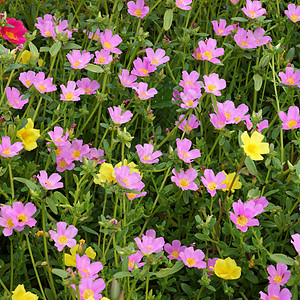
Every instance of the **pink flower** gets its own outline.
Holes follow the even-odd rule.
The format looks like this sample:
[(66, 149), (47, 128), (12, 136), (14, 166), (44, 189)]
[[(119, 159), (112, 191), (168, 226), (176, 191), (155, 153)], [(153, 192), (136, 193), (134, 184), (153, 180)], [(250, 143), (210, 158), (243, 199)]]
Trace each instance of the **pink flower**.
[(71, 55), (69, 52), (66, 56), (71, 64), (71, 67), (74, 69), (81, 69), (85, 68), (90, 61), (94, 56), (94, 55), (89, 52), (86, 52), (86, 50), (83, 50), (81, 54), (80, 50), (73, 50)]
[(83, 140), (79, 140), (75, 139), (76, 140), (72, 141), (71, 147), (68, 151), (70, 154), (71, 152), (72, 160), (73, 161), (82, 161), (82, 157), (84, 157), (88, 154), (90, 150), (88, 145), (87, 144), (83, 145)]
[(290, 300), (292, 296), (291, 292), (286, 288), (285, 288), (280, 291), (280, 285), (276, 284), (270, 284), (268, 287), (268, 295), (264, 293), (261, 291), (259, 292), (261, 300)]
[(128, 9), (128, 13), (133, 16), (135, 16), (139, 18), (144, 18), (149, 12), (149, 7), (144, 5), (144, 0), (136, 0), (136, 4), (134, 1), (129, 1), (127, 4)]
[[(89, 32), (88, 37), (90, 39), (92, 39), (97, 41), (101, 38), (100, 37), (101, 32), (99, 28), (97, 28), (95, 32)], [(86, 33), (86, 30), (83, 30), (84, 33)]]
[(218, 25), (218, 21), (215, 20), (211, 22), (213, 24), (213, 28), (216, 34), (217, 35), (222, 36), (226, 36), (230, 34), (236, 27), (238, 25), (230, 25), (226, 27), (226, 20), (222, 19), (220, 19)]
[[(209, 258), (207, 262), (207, 267), (205, 268), (209, 269), (214, 270), (214, 268), (216, 261), (220, 258), (215, 258), (211, 259)], [(211, 276), (211, 273), (207, 273), (208, 276)]]
[[(202, 124), (201, 123), (200, 120), (198, 123), (197, 118), (195, 115), (191, 114), (191, 116), (189, 120), (189, 122), (187, 125), (187, 119), (185, 118), (183, 122), (180, 124), (178, 128), (187, 133), (191, 131), (193, 129), (195, 129)], [(184, 117), (184, 115), (180, 115), (179, 120), (180, 121), (176, 121), (175, 124), (176, 126)]]
[(138, 84), (137, 83), (133, 83), (137, 80), (137, 76), (133, 75), (130, 75), (129, 71), (126, 69), (122, 69), (122, 74), (119, 74), (118, 76), (121, 82), (121, 83), (124, 87), (128, 87), (132, 88), (138, 86)]
[(165, 50), (161, 49), (160, 48), (155, 51), (151, 48), (147, 48), (146, 51), (146, 53), (147, 57), (152, 65), (158, 66), (167, 62), (170, 60), (169, 56), (165, 56)]
[(213, 73), (208, 76), (206, 75), (203, 76), (205, 85), (204, 86), (205, 92), (210, 93), (211, 93), (217, 96), (221, 96), (221, 94), (220, 90), (224, 89), (226, 86), (226, 81), (223, 79), (219, 79), (219, 75), (215, 73)]
[(255, 1), (247, 0), (246, 3), (246, 7), (244, 7), (241, 9), (249, 18), (254, 19), (263, 15), (267, 15), (266, 9), (262, 8), (262, 5), (260, 1)]
[(163, 237), (155, 238), (156, 234), (155, 230), (151, 229), (146, 231), (146, 235), (142, 234), (142, 242), (139, 237), (133, 238), (141, 252), (145, 255), (149, 255), (153, 253), (157, 253), (163, 251), (163, 247), (165, 243), (164, 239)]
[(150, 75), (148, 74), (155, 71), (156, 70), (156, 66), (155, 65), (151, 65), (150, 61), (146, 56), (145, 58), (144, 56), (143, 61), (139, 58), (138, 58), (135, 60), (133, 62), (135, 68), (132, 70), (131, 74), (143, 77)]
[(126, 123), (132, 119), (130, 118), (134, 115), (128, 110), (123, 113), (121, 107), (112, 106), (114, 107), (113, 108), (111, 107), (108, 108), (108, 110), (110, 114), (112, 121), (116, 124), (122, 124)]
[[(267, 201), (266, 197), (259, 197), (261, 198), (253, 199), (252, 199), (248, 201), (253, 201), (255, 204), (256, 215), (261, 213), (264, 212), (264, 208), (268, 206), (269, 202)], [(261, 208), (258, 206), (259, 204), (261, 207)]]
[(19, 45), (19, 44), (23, 44), (26, 42), (26, 38), (24, 36), (27, 31), (27, 30), (24, 26), (22, 21), (17, 20), (13, 18), (6, 18), (7, 25), (8, 24), (12, 26), (12, 27), (5, 26), (3, 23), (4, 27), (0, 27), (0, 35), (4, 38), (2, 39), (7, 40), (11, 43)]
[(112, 31), (106, 28), (105, 33), (100, 33), (100, 38), (103, 48), (113, 53), (120, 54), (123, 52), (117, 48), (116, 48), (122, 41), (121, 37), (118, 35), (112, 35)]
[(199, 99), (200, 99), (202, 95), (201, 90), (197, 91), (190, 89), (185, 93), (184, 92), (180, 93), (180, 97), (183, 103), (180, 105), (181, 107), (186, 109), (193, 108), (197, 107), (199, 103)]
[(257, 27), (259, 28), (256, 28), (253, 34), (254, 38), (257, 40), (257, 46), (261, 46), (271, 42), (272, 40), (270, 36), (264, 36), (265, 30), (263, 28)]
[[(129, 261), (128, 262), (128, 270), (131, 271), (133, 270), (135, 265), (139, 268), (145, 265), (145, 262), (140, 262), (141, 260), (144, 256), (142, 252), (141, 251), (137, 251), (137, 252), (129, 256), (128, 257)], [(122, 261), (124, 260), (121, 257)]]
[[(102, 298), (101, 292), (105, 289), (106, 285), (103, 279), (101, 278), (94, 280), (90, 278), (81, 278), (79, 286), (79, 290), (81, 299), (91, 299), (98, 300)], [(76, 289), (75, 285), (71, 285), (74, 290), (76, 290)]]
[(290, 277), (291, 275), (291, 273), (288, 269), (287, 265), (282, 263), (277, 263), (276, 268), (272, 265), (270, 265), (267, 269), (268, 272), (270, 276), (268, 279), (270, 284), (277, 284), (281, 286), (285, 285)]
[(234, 36), (234, 40), (239, 47), (245, 49), (252, 49), (257, 47), (257, 42), (258, 42), (254, 36), (253, 32), (250, 30), (246, 31), (245, 29), (238, 27), (238, 29), (235, 35)]
[(175, 169), (175, 167), (172, 171), (172, 173), (175, 175), (171, 177), (171, 181), (175, 183), (177, 186), (183, 190), (191, 190), (195, 191), (198, 190), (198, 186), (193, 181), (198, 177), (198, 173), (195, 169), (191, 168), (184, 172), (184, 170), (180, 170), (180, 173), (177, 173)]
[(83, 89), (85, 94), (87, 95), (96, 94), (96, 91), (100, 88), (100, 84), (95, 80), (92, 81), (88, 78), (82, 78), (82, 79), (77, 81), (76, 83), (79, 88)]
[(282, 122), (282, 129), (287, 130), (300, 128), (300, 122), (299, 107), (297, 106), (290, 106), (287, 114), (281, 110), (278, 114)]
[(181, 260), (180, 256), (178, 255), (182, 252), (188, 247), (184, 246), (181, 246), (181, 242), (178, 240), (173, 240), (171, 245), (168, 243), (167, 242), (164, 246), (164, 249), (169, 255), (166, 257), (172, 260), (173, 259), (177, 260)]
[(53, 39), (56, 35), (55, 30), (55, 23), (54, 21), (55, 17), (49, 14), (45, 14), (47, 15), (44, 15), (44, 18), (40, 17), (37, 18), (37, 23), (35, 23), (35, 27), (40, 30), (41, 35), (44, 37), (53, 37)]
[(28, 103), (28, 98), (27, 98), (24, 100), (21, 99), (25, 96), (20, 94), (19, 90), (13, 87), (12, 88), (8, 87), (5, 88), (5, 89), (8, 101), (10, 106), (16, 109), (22, 109), (25, 104)]
[(221, 129), (225, 127), (226, 123), (226, 116), (223, 114), (216, 114), (212, 113), (214, 114), (210, 114), (210, 121), (216, 129)]
[(288, 5), (288, 10), (285, 10), (285, 14), (287, 15), (289, 19), (295, 23), (299, 21), (300, 19), (300, 6), (298, 6), (296, 7), (294, 3), (292, 3)]
[(235, 226), (243, 232), (245, 232), (248, 230), (248, 226), (259, 226), (259, 222), (257, 219), (253, 219), (257, 214), (262, 212), (263, 210), (261, 205), (257, 204), (251, 200), (245, 203), (243, 203), (239, 198), (238, 202), (235, 202), (232, 204), (234, 212), (229, 211), (231, 221), (237, 225)]
[(35, 79), (36, 73), (32, 71), (27, 71), (29, 72), (24, 72), (20, 73), (19, 79), (23, 84), (25, 87), (29, 88), (33, 83)]
[(76, 244), (76, 239), (72, 239), (77, 235), (78, 231), (78, 230), (75, 226), (71, 225), (67, 228), (67, 223), (65, 222), (58, 222), (57, 225), (57, 232), (53, 231), (55, 230), (50, 230), (49, 233), (51, 237), (55, 242), (55, 246), (57, 247), (58, 251), (62, 251), (65, 246), (67, 246), (70, 248), (74, 247)]
[(55, 91), (57, 90), (57, 88), (56, 86), (52, 84), (53, 78), (49, 78), (45, 79), (45, 73), (41, 72), (37, 73), (33, 82), (33, 83), (35, 87), (39, 92), (43, 94), (43, 93)]
[(206, 257), (205, 256), (202, 250), (198, 249), (196, 250), (195, 251), (193, 247), (188, 247), (183, 251), (179, 253), (179, 257), (181, 258), (185, 265), (189, 267), (189, 268), (194, 267), (199, 269), (204, 268), (206, 268), (206, 262), (205, 262), (202, 260)]
[(62, 94), (60, 94), (60, 100), (67, 101), (80, 101), (80, 95), (86, 94), (85, 93), (84, 89), (80, 88), (76, 89), (76, 85), (75, 81), (68, 81), (67, 83), (67, 87), (63, 86), (65, 85), (60, 85), (62, 92)]
[(189, 75), (187, 71), (183, 71), (182, 74), (183, 80), (180, 81), (179, 85), (183, 87), (184, 88), (184, 92), (188, 92), (186, 91), (193, 89), (191, 90), (199, 91), (199, 89), (201, 93), (201, 86), (202, 82), (198, 81), (197, 81), (199, 77), (199, 73), (195, 71), (192, 71)]
[(77, 254), (75, 255), (76, 263), (76, 267), (80, 276), (81, 276), (84, 278), (96, 279), (98, 277), (98, 273), (103, 269), (103, 266), (101, 262), (96, 262), (90, 263), (90, 260), (87, 255), (79, 256), (81, 255)]
[(67, 169), (67, 170), (71, 170), (74, 169), (75, 165), (76, 164), (72, 162), (72, 158), (71, 154), (66, 154), (56, 158), (56, 168), (58, 172), (62, 172)]
[(90, 148), (90, 149), (89, 153), (85, 155), (85, 157), (91, 160), (93, 160), (98, 163), (96, 164), (102, 164), (100, 163), (107, 161), (104, 159), (100, 159), (101, 156), (102, 158), (105, 154), (103, 150), (101, 149), (94, 148)]
[(141, 177), (139, 173), (135, 172), (134, 172), (130, 174), (130, 167), (126, 166), (122, 166), (120, 167), (116, 167), (114, 168), (116, 179), (120, 186), (121, 186), (128, 189), (134, 189), (139, 191), (143, 189), (145, 185), (144, 184), (141, 180)]
[(36, 208), (34, 204), (30, 202), (29, 202), (24, 206), (22, 202), (14, 202), (12, 205), (12, 215), (11, 215), (14, 226), (15, 225), (14, 229), (18, 231), (22, 231), (27, 224), (30, 228), (31, 227), (35, 226), (37, 221), (33, 218), (32, 217), (36, 212)]
[(176, 0), (176, 6), (181, 9), (184, 10), (189, 10), (192, 8), (190, 7), (192, 6), (188, 5), (192, 3), (192, 0)]
[(21, 150), (23, 149), (23, 145), (22, 142), (17, 142), (12, 145), (11, 146), (11, 141), (9, 136), (2, 136), (1, 139), (2, 141), (0, 147), (0, 155), (3, 157), (12, 157), (18, 155)]
[(110, 51), (108, 51), (104, 49), (95, 52), (96, 57), (94, 62), (95, 64), (106, 65), (113, 61), (113, 58), (111, 54), (110, 56)]
[(58, 182), (60, 181), (62, 177), (57, 173), (54, 173), (48, 178), (47, 172), (45, 170), (41, 170), (43, 171), (40, 171), (40, 175), (37, 175), (39, 182), (45, 189), (50, 190), (61, 188), (63, 187), (63, 183), (62, 182)]
[(206, 169), (204, 172), (204, 176), (206, 177), (201, 176), (201, 180), (205, 187), (206, 187), (208, 192), (210, 193), (211, 197), (215, 196), (217, 188), (218, 189), (226, 189), (226, 184), (222, 184), (222, 183), (226, 178), (226, 174), (222, 172), (217, 173), (217, 174), (215, 177), (213, 170), (209, 169)]
[(157, 94), (157, 90), (154, 88), (150, 88), (148, 91), (148, 84), (143, 82), (141, 82), (136, 85), (137, 86), (133, 86), (133, 88), (136, 92), (137, 93), (139, 98), (143, 100), (145, 100), (153, 97)]
[(63, 128), (58, 126), (55, 126), (53, 131), (49, 131), (48, 134), (55, 145), (57, 145), (57, 146), (65, 144), (65, 142), (69, 139), (69, 135), (67, 132), (64, 137), (63, 134)]
[(221, 63), (220, 59), (215, 58), (221, 56), (225, 53), (223, 48), (216, 48), (217, 41), (215, 39), (209, 38), (209, 39), (204, 42), (205, 41), (200, 41), (198, 42), (199, 48), (197, 48), (195, 52), (192, 56), (198, 60), (204, 60), (209, 61), (215, 64), (216, 63)]
[(194, 161), (192, 160), (199, 157), (201, 157), (201, 155), (200, 150), (196, 149), (194, 149), (190, 151), (191, 145), (192, 147), (192, 142), (186, 138), (185, 137), (182, 141), (178, 138), (177, 137), (176, 141), (178, 157), (186, 163), (190, 163)]
[(154, 146), (151, 144), (144, 144), (143, 146), (141, 145), (136, 145), (135, 147), (140, 158), (141, 162), (147, 164), (158, 163), (159, 161), (158, 157), (162, 156), (162, 152), (161, 151), (157, 151), (153, 152)]
[(280, 82), (286, 85), (300, 85), (300, 71), (298, 70), (294, 70), (294, 68), (292, 67), (286, 67), (285, 72), (286, 73), (280, 72), (278, 74), (282, 81)]
[(298, 253), (299, 256), (300, 254), (300, 234), (297, 233), (291, 236), (292, 238), (291, 243), (294, 245), (295, 249)]
[(4, 227), (3, 232), (2, 232), (4, 236), (8, 236), (12, 235), (13, 231), (13, 230), (15, 227), (12, 216), (14, 213), (14, 212), (10, 205), (5, 205), (1, 207), (0, 215), (3, 217), (0, 217), (0, 226), (3, 227)]
[(229, 100), (228, 100), (223, 103), (217, 102), (218, 111), (219, 115), (224, 115), (226, 119), (226, 124), (236, 124), (245, 119), (245, 116), (249, 109), (249, 108), (246, 104), (242, 104), (235, 108), (234, 102)]

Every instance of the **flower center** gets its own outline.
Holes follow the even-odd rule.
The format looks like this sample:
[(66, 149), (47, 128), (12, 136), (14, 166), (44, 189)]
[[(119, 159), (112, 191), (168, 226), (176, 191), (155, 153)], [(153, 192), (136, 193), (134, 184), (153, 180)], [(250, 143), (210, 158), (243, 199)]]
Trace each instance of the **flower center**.
[(278, 296), (271, 296), (273, 297), (269, 298), (269, 300), (279, 300)]
[(216, 86), (214, 84), (210, 84), (209, 86), (208, 84), (208, 89), (211, 93), (212, 92), (216, 90)]
[(297, 22), (299, 18), (299, 16), (295, 14), (293, 14), (292, 16), (291, 14), (291, 19), (295, 22)]
[(126, 178), (122, 178), (121, 180), (126, 186), (126, 188), (129, 184), (129, 180)]
[(214, 182), (209, 182), (208, 185), (208, 189), (212, 191), (216, 189), (217, 188), (217, 184)]
[(186, 103), (187, 106), (189, 107), (193, 106), (194, 102), (193, 100), (188, 100)]
[(295, 83), (294, 78), (290, 77), (289, 76), (287, 80), (286, 81), (286, 82), (291, 84), (292, 85)]
[(281, 283), (282, 279), (283, 278), (279, 275), (276, 275), (273, 280), (274, 280), (275, 283)]
[(236, 120), (234, 121), (239, 122), (241, 119), (241, 117), (238, 117), (234, 119)]
[(103, 47), (110, 49), (112, 49), (113, 48), (111, 43), (109, 42), (105, 42), (103, 45)]
[(127, 195), (130, 201), (131, 200), (135, 197), (136, 194), (134, 193), (128, 193)]
[(141, 95), (144, 97), (148, 96), (147, 95), (147, 93), (145, 92), (141, 92)]
[(290, 119), (292, 120), (287, 121), (287, 125), (290, 129), (291, 128), (297, 125), (297, 123), (295, 119)]
[(53, 186), (51, 185), (53, 184), (48, 181), (46, 181), (45, 184), (49, 187)]
[(243, 47), (244, 47), (249, 43), (246, 41), (241, 41), (242, 48)]
[(201, 53), (199, 51), (196, 55), (196, 58), (200, 60), (201, 59), (202, 59)]
[(129, 259), (128, 266), (133, 267), (134, 267), (134, 261), (131, 259)]
[(248, 219), (247, 218), (243, 216), (239, 216), (237, 219), (237, 224), (242, 227), (246, 225), (248, 223)]
[(47, 87), (46, 85), (42, 84), (41, 85), (40, 83), (39, 88), (42, 93)]
[(7, 227), (12, 228), (14, 225), (12, 219), (13, 218), (8, 218), (6, 221), (6, 223)]
[(229, 112), (226, 112), (225, 115), (227, 120), (230, 119), (231, 116)]
[(60, 167), (64, 169), (66, 166), (66, 162), (64, 161), (60, 161), (59, 164)]
[(10, 148), (6, 148), (1, 152), (4, 154), (8, 156), (11, 152), (11, 149)]
[(83, 267), (81, 270), (82, 271), (88, 276), (86, 277), (88, 277), (90, 273), (90, 269), (88, 268)]
[(73, 100), (74, 96), (74, 94), (70, 92), (68, 92), (68, 94), (67, 92), (65, 96), (66, 100), (71, 101), (69, 100)]
[(249, 14), (251, 18), (254, 18), (255, 14), (255, 12), (256, 11), (253, 10), (249, 11), (248, 15)]
[(143, 158), (144, 160), (148, 161), (152, 158), (148, 155), (144, 155)]
[(173, 256), (171, 257), (178, 258), (179, 254), (178, 255), (178, 251), (174, 250), (174, 252), (173, 250), (171, 254)]
[(60, 143), (62, 141), (61, 138), (56, 138), (55, 141)]
[(9, 39), (18, 40), (15, 36), (14, 33), (10, 32), (6, 32), (6, 35)]
[(188, 153), (185, 151), (181, 151), (180, 154), (184, 155), (184, 159), (185, 158), (189, 157)]
[(194, 86), (194, 83), (190, 81), (186, 81), (188, 82), (185, 82), (185, 86), (189, 84), (190, 85)]
[(76, 158), (80, 157), (80, 151), (76, 150), (72, 153), (72, 155), (75, 159)]
[(136, 9), (135, 11), (135, 15), (139, 17), (141, 16), (142, 12), (140, 9)]
[(85, 91), (85, 93), (89, 94), (90, 92), (91, 94), (91, 89), (90, 88), (86, 88)]
[(104, 63), (105, 61), (106, 60), (102, 57), (99, 57), (98, 62), (100, 64)]
[(183, 187), (188, 187), (189, 183), (189, 180), (184, 178), (185, 179), (182, 179), (179, 181), (179, 185)]
[(73, 66), (77, 67), (78, 66), (83, 62), (80, 60), (76, 60), (73, 64)]
[(202, 54), (206, 57), (207, 57), (208, 60), (211, 60), (213, 56), (211, 51), (206, 51)]
[(65, 235), (61, 235), (58, 239), (58, 243), (61, 245), (65, 245), (67, 243), (68, 239)]
[(145, 73), (143, 74), (146, 75), (148, 74), (148, 70), (144, 68), (140, 68), (142, 69), (139, 69), (139, 72)]
[(56, 155), (56, 156), (60, 156), (61, 154), (61, 149), (59, 148), (55, 150), (54, 151)]
[(19, 214), (17, 218), (20, 223), (25, 223), (27, 221), (28, 217), (24, 214)]
[(51, 36), (51, 32), (48, 30), (47, 29), (44, 33), (44, 35), (49, 36)]
[(191, 258), (189, 258), (188, 257), (187, 262), (189, 266), (194, 266), (196, 263), (195, 259)]
[(144, 247), (147, 248), (145, 249), (152, 250), (154, 248), (150, 245), (151, 246), (148, 245)]
[(159, 63), (159, 61), (155, 58), (150, 62), (153, 64), (158, 65)]
[(94, 292), (90, 289), (86, 289), (83, 293), (84, 294), (82, 294), (84, 299), (89, 299), (89, 298), (94, 296)]
[(189, 124), (186, 128), (186, 132), (188, 132), (192, 130), (192, 128)]
[(247, 150), (248, 152), (253, 154), (257, 152), (257, 145), (251, 144), (250, 143), (247, 147)]
[(26, 81), (25, 79), (25, 84), (28, 86), (32, 85), (31, 84), (31, 82), (28, 78)]
[(221, 35), (224, 31), (223, 29), (218, 29), (218, 31)]

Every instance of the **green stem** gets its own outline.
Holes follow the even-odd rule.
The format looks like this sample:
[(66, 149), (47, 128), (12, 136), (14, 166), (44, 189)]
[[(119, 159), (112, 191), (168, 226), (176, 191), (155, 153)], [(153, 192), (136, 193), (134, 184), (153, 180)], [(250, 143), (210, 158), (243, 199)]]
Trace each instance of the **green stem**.
[(11, 189), (11, 197), (13, 201), (15, 196), (14, 190), (14, 187), (13, 178), (11, 165), (12, 164), (8, 163), (9, 174)]
[(38, 104), (33, 117), (32, 120), (34, 122), (37, 116), (39, 109), (41, 105), (41, 103), (43, 99), (44, 98), (40, 97)]
[(9, 291), (1, 279), (0, 277), (0, 285), (2, 286), (6, 293), (9, 293), (7, 294), (11, 295), (10, 291)]
[(14, 266), (13, 251), (13, 243), (11, 239), (11, 245), (10, 249), (11, 255), (11, 270), (10, 285), (10, 292), (12, 292), (13, 286), (13, 280)]

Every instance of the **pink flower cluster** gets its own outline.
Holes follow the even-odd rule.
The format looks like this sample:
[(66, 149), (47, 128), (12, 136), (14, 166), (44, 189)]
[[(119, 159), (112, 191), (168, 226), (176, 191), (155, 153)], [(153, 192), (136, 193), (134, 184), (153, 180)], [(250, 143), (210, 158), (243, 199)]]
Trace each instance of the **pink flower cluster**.
[(199, 41), (198, 44), (199, 47), (195, 49), (195, 53), (191, 55), (198, 60), (204, 60), (209, 61), (215, 64), (217, 63), (221, 63), (221, 62), (217, 57), (221, 56), (225, 53), (223, 48), (216, 48), (217, 41), (215, 39), (209, 38), (208, 40), (204, 41)]
[(264, 36), (265, 31), (264, 29), (259, 27), (255, 29), (254, 33), (249, 29), (247, 32), (245, 29), (238, 27), (238, 29), (235, 35), (234, 36), (234, 40), (239, 47), (245, 49), (253, 49), (271, 42), (271, 37), (269, 36)]
[(4, 137), (1, 137), (0, 152), (0, 156), (5, 157), (12, 157), (18, 155), (19, 155), (19, 150), (20, 152), (23, 148), (23, 146), (22, 142), (17, 142), (13, 144), (11, 144), (11, 142), (10, 137), (6, 136), (2, 136)]

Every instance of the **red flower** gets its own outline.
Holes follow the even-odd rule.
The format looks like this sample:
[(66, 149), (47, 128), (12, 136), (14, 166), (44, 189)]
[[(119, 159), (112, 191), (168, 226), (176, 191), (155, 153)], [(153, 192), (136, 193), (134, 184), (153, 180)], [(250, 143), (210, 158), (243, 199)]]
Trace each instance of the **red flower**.
[(7, 40), (12, 43), (15, 44), (24, 44), (26, 40), (26, 38), (24, 36), (27, 31), (27, 30), (23, 25), (22, 21), (19, 21), (13, 18), (6, 18), (7, 23), (15, 27), (11, 27), (5, 26), (0, 29), (0, 32), (5, 40)]

